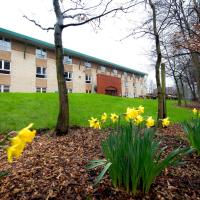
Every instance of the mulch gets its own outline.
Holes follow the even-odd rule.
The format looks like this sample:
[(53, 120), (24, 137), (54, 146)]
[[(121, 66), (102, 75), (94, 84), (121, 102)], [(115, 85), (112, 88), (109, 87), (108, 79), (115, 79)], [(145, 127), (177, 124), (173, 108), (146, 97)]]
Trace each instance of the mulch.
[[(24, 152), (22, 157), (10, 164), (7, 163), (5, 152), (0, 152), (1, 161), (0, 164), (0, 171), (5, 170), (9, 170), (9, 175), (0, 180), (0, 200), (7, 200), (42, 199), (71, 200), (92, 199), (96, 200), (105, 199), (115, 200), (136, 199), (171, 199), (177, 200), (184, 199), (191, 199), (200, 200), (200, 158), (194, 153), (184, 158), (185, 164), (177, 167), (170, 167), (162, 172), (156, 179), (151, 188), (149, 193), (145, 195), (139, 194), (136, 196), (132, 196), (120, 188), (114, 188), (112, 185), (108, 175), (106, 175), (103, 181), (98, 185), (94, 187), (92, 184), (96, 176), (99, 174), (100, 170), (87, 171), (85, 168), (89, 160), (103, 158), (101, 147), (101, 141), (106, 138), (108, 133), (87, 128), (73, 128), (68, 135), (59, 137), (51, 137), (49, 133), (43, 134), (38, 134), (33, 143), (28, 146)], [(186, 146), (187, 142), (179, 125), (175, 125), (167, 129), (161, 130), (158, 136), (162, 141), (162, 145), (168, 145), (168, 151), (180, 146)]]

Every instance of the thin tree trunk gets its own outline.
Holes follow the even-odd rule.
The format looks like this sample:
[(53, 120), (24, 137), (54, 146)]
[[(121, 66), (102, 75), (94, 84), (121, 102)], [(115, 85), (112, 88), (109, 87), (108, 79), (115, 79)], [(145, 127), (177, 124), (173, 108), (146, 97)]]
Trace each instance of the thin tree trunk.
[(57, 80), (58, 85), (59, 101), (59, 110), (56, 127), (55, 130), (56, 135), (63, 135), (68, 133), (69, 125), (69, 109), (68, 98), (64, 76), (64, 72), (63, 55), (62, 35), (63, 25), (63, 16), (60, 8), (59, 1), (60, 0), (53, 0), (54, 11), (55, 11), (57, 21), (54, 27), (54, 34), (55, 46), (56, 60)]
[(157, 26), (156, 9), (154, 3), (153, 4), (151, 0), (149, 0), (149, 3), (153, 13), (153, 30), (155, 38), (156, 48), (157, 58), (155, 68), (155, 72), (157, 88), (158, 102), (158, 113), (157, 117), (158, 121), (158, 126), (161, 126), (161, 119), (165, 118), (163, 116), (164, 111), (163, 110), (163, 101), (162, 88), (160, 78), (160, 68), (162, 56), (161, 51), (159, 33), (158, 35)]
[(180, 87), (179, 89), (178, 81), (175, 75), (173, 75), (174, 77), (176, 87), (178, 100), (178, 106), (181, 106), (182, 103), (181, 98)]
[(163, 103), (163, 118), (166, 118), (167, 116), (166, 101), (166, 84), (165, 75), (166, 77), (165, 69), (165, 65), (163, 62), (161, 65), (161, 75), (162, 85), (162, 89)]
[(183, 81), (182, 76), (181, 74), (179, 78), (181, 84), (182, 92), (182, 96), (184, 101), (185, 107), (187, 104), (185, 95), (185, 91)]

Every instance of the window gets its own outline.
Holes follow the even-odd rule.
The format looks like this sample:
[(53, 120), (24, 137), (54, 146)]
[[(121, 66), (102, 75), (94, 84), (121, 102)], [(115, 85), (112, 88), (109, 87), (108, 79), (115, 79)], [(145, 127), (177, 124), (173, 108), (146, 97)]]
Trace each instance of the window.
[(47, 55), (46, 51), (42, 49), (37, 48), (36, 51), (36, 57), (42, 59), (46, 59)]
[(91, 63), (87, 62), (84, 63), (86, 68), (91, 68)]
[(67, 91), (67, 93), (72, 93), (72, 89), (70, 88), (68, 88)]
[(0, 85), (0, 90), (1, 94), (3, 92), (9, 92), (10, 90), (10, 86), (8, 85)]
[(72, 64), (72, 57), (70, 56), (64, 56), (63, 61), (64, 64)]
[(72, 72), (64, 72), (64, 75), (65, 81), (72, 81)]
[(87, 83), (91, 83), (91, 76), (90, 75), (86, 75), (85, 78), (85, 82)]
[(36, 70), (36, 77), (41, 78), (46, 78), (46, 68), (42, 67), (37, 67)]
[(128, 85), (128, 82), (125, 82), (125, 86), (127, 89)]
[(91, 90), (86, 90), (86, 93), (91, 93)]
[(4, 38), (0, 38), (0, 50), (6, 51), (10, 51), (11, 49), (11, 44), (10, 40)]
[(118, 75), (116, 74), (118, 73), (116, 69), (114, 69), (113, 72), (114, 75)]
[(47, 88), (36, 87), (36, 92), (39, 93), (46, 93), (47, 89)]
[(10, 74), (10, 62), (9, 61), (1, 60), (0, 61), (0, 73), (9, 74)]
[(106, 67), (105, 66), (101, 66), (101, 72), (106, 72)]

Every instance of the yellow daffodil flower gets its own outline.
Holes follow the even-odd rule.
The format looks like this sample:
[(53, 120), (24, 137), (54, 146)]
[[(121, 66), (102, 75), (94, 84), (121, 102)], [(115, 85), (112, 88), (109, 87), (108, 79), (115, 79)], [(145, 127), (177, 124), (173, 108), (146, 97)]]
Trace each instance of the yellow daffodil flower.
[(34, 124), (30, 124), (30, 125), (26, 127), (18, 132), (17, 136), (11, 138), (11, 146), (7, 148), (7, 150), (8, 162), (12, 162), (14, 157), (18, 158), (19, 157), (20, 157), (26, 145), (26, 143), (31, 142), (35, 136), (36, 132), (34, 129), (33, 131), (29, 130), (33, 125)]
[(197, 115), (198, 111), (195, 107), (192, 111), (194, 115)]
[(137, 125), (138, 125), (143, 122), (143, 117), (140, 115), (138, 115), (134, 120)]
[(143, 114), (144, 112), (144, 107), (140, 105), (138, 108), (138, 110), (139, 114)]
[(125, 119), (128, 121), (132, 119), (134, 119), (139, 115), (139, 111), (137, 109), (133, 108), (127, 108), (127, 110), (125, 114)]
[(91, 128), (97, 129), (101, 129), (100, 124), (100, 122), (96, 119), (98, 118), (93, 118), (92, 116), (91, 120), (88, 120)]
[(28, 143), (32, 142), (36, 134), (36, 132), (34, 129), (33, 131), (29, 130), (33, 125), (34, 124), (30, 124), (30, 125), (19, 131), (18, 136), (21, 140), (25, 142), (30, 142)]
[(101, 117), (101, 121), (104, 123), (105, 123), (108, 117), (106, 113), (103, 113)]
[(168, 117), (163, 119), (162, 120), (162, 126), (165, 127), (169, 126), (170, 122)]
[(155, 124), (155, 122), (153, 118), (151, 117), (153, 116), (151, 116), (147, 118), (146, 123), (147, 128), (153, 127)]
[(118, 122), (119, 116), (114, 113), (112, 113), (110, 118), (113, 123), (115, 123), (117, 120)]

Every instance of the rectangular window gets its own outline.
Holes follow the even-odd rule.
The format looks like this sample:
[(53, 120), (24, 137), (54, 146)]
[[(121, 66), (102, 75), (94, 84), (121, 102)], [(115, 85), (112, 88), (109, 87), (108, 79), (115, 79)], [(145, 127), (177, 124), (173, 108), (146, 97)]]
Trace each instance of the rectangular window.
[(7, 51), (11, 51), (11, 44), (10, 40), (4, 38), (0, 38), (0, 50)]
[(10, 86), (8, 85), (0, 85), (0, 91), (1, 93), (5, 92), (9, 92), (10, 90)]
[(118, 75), (116, 74), (118, 73), (116, 69), (114, 69), (113, 72), (114, 75)]
[(125, 86), (127, 89), (128, 85), (128, 82), (125, 82)]
[(36, 70), (36, 77), (41, 78), (46, 78), (46, 68), (42, 67), (37, 67)]
[(72, 72), (64, 72), (64, 75), (65, 81), (72, 81)]
[(86, 68), (91, 68), (91, 63), (87, 62), (84, 63), (84, 64)]
[(45, 50), (38, 48), (36, 50), (36, 57), (42, 59), (46, 59), (47, 58), (47, 54), (46, 50)]
[(106, 72), (106, 67), (105, 66), (101, 66), (101, 72), (105, 72), (104, 73)]
[(91, 93), (91, 90), (86, 90), (86, 93)]
[(67, 91), (67, 93), (72, 93), (72, 89), (70, 88), (68, 88)]
[(72, 64), (72, 57), (70, 56), (64, 56), (63, 61), (64, 64)]
[(0, 73), (9, 74), (10, 74), (10, 62), (9, 61), (1, 60), (0, 61)]
[(46, 93), (47, 89), (47, 88), (36, 87), (36, 92), (39, 93)]
[(86, 75), (85, 78), (85, 82), (87, 83), (91, 83), (91, 76), (90, 75)]

